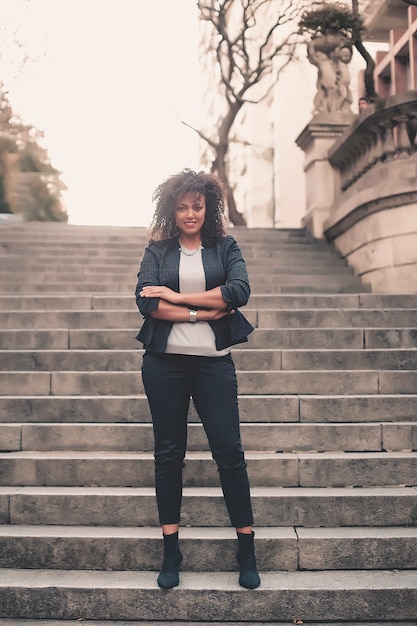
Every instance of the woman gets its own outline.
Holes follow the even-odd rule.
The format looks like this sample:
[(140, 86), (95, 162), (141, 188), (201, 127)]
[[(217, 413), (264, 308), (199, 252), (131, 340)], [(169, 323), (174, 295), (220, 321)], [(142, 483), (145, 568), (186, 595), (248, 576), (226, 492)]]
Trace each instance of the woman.
[(231, 523), (236, 529), (238, 541), (237, 559), (240, 567), (239, 584), (247, 588), (256, 588), (260, 584), (254, 550), (253, 518), (246, 464), (240, 438), (236, 374), (230, 351), (231, 345), (245, 341), (253, 328), (236, 307), (247, 304), (250, 290), (245, 263), (236, 241), (224, 232), (224, 194), (220, 181), (213, 175), (186, 170), (170, 177), (157, 188), (153, 197), (156, 207), (149, 231), (149, 240), (142, 259), (136, 290), (137, 305), (145, 320), (137, 338), (144, 346), (142, 377), (152, 416), (155, 445), (155, 481), (158, 511), (164, 542), (163, 564), (157, 580), (160, 587), (167, 589), (179, 585), (179, 569), (182, 559), (178, 538), (182, 492), (182, 471), (186, 449), (188, 408), (191, 396), (206, 433), (213, 457), (217, 464), (222, 488)]

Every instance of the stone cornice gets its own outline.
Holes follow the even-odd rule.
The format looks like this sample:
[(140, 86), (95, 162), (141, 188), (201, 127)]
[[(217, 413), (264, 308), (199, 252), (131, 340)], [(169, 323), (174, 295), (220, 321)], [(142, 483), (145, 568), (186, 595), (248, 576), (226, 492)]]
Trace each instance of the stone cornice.
[(388, 210), (411, 204), (417, 203), (417, 191), (414, 191), (381, 198), (377, 198), (362, 204), (357, 207), (337, 222), (325, 230), (325, 236), (330, 241), (334, 240), (360, 221), (371, 215), (384, 210)]

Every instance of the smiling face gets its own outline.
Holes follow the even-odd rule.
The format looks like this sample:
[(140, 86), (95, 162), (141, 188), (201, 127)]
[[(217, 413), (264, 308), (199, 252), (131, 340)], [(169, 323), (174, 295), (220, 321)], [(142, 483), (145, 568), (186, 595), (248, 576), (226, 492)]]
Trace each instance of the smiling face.
[(179, 230), (179, 237), (181, 241), (195, 242), (200, 243), (201, 237), (201, 230), (205, 221), (206, 209), (206, 204), (204, 195), (194, 192), (190, 192), (181, 197), (177, 202), (175, 208), (175, 222)]

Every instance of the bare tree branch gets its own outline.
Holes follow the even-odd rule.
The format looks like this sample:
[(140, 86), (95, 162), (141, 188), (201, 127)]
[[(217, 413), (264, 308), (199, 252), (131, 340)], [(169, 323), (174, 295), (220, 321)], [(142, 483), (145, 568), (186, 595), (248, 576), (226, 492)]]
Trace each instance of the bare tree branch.
[(207, 23), (205, 46), (207, 53), (214, 52), (221, 80), (219, 95), (224, 104), (223, 111), (216, 127), (206, 131), (194, 128), (185, 122), (181, 122), (192, 129), (210, 146), (214, 154), (211, 168), (218, 173), (229, 192), (229, 217), (234, 224), (244, 224), (244, 218), (237, 212), (234, 202), (232, 190), (228, 180), (228, 154), (230, 139), (230, 133), (239, 111), (247, 104), (255, 105), (263, 101), (269, 96), (281, 73), (292, 60), (299, 39), (298, 28), (298, 20), (305, 9), (315, 3), (315, 0), (197, 0), (201, 20)]

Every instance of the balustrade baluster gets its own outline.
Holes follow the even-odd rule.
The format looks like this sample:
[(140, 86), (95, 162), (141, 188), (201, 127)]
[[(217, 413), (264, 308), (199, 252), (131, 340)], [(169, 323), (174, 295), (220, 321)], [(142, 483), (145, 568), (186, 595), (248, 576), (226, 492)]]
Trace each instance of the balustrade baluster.
[(396, 132), (397, 152), (399, 158), (405, 158), (409, 155), (411, 146), (407, 128), (408, 118), (405, 114), (394, 118), (397, 123)]
[(408, 115), (407, 128), (411, 146), (415, 150), (417, 147), (417, 113), (413, 113)]
[(396, 148), (394, 140), (394, 127), (393, 121), (389, 120), (383, 120), (382, 125), (384, 130), (383, 143), (383, 155), (386, 160), (390, 160), (394, 157), (396, 152)]

